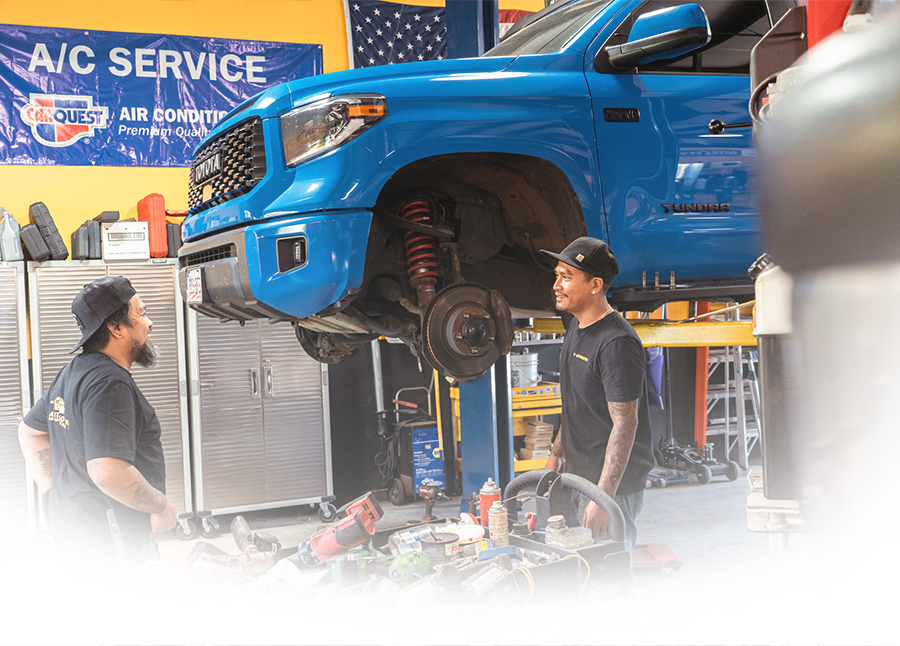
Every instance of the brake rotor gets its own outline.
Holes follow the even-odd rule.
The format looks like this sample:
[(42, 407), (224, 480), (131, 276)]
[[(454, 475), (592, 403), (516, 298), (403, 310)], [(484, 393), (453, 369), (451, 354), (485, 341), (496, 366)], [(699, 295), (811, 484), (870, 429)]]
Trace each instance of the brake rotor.
[(470, 283), (458, 283), (447, 287), (436, 294), (424, 315), (422, 325), (424, 340), (423, 346), (426, 359), (441, 373), (461, 381), (468, 381), (474, 379), (488, 371), (502, 354), (509, 351), (508, 339), (512, 338), (512, 324), (505, 302), (500, 294)]

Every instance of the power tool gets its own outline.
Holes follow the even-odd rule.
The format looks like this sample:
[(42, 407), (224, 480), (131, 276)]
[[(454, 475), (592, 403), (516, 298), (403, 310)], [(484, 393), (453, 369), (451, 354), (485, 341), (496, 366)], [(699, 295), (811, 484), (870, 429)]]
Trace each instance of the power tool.
[(242, 516), (238, 515), (233, 520), (231, 524), (231, 532), (236, 544), (241, 551), (240, 562), (241, 570), (248, 575), (258, 575), (266, 572), (274, 566), (274, 552), (261, 552), (254, 540), (254, 535), (247, 522)]
[(417, 493), (419, 497), (425, 500), (426, 506), (425, 514), (422, 518), (422, 522), (427, 522), (437, 520), (433, 513), (433, 509), (435, 502), (439, 499), (449, 499), (447, 495), (438, 487), (433, 485), (427, 485), (423, 484), (419, 486)]
[(375, 533), (375, 522), (382, 517), (383, 511), (373, 494), (370, 492), (340, 508), (336, 513), (337, 521), (332, 525), (320, 531), (298, 547), (298, 556), (301, 563), (309, 567), (314, 567), (365, 542)]
[(424, 575), (430, 570), (431, 564), (428, 555), (421, 551), (413, 551), (394, 557), (389, 557), (373, 551), (362, 550), (351, 552), (331, 562), (332, 581), (343, 587), (356, 584), (369, 579), (374, 576), (385, 576), (395, 583), (404, 585), (410, 581), (414, 575)]

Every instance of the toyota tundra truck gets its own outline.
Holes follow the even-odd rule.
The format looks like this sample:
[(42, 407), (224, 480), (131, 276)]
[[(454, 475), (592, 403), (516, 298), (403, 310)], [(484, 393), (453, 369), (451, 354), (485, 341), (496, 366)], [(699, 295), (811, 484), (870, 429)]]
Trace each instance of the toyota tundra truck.
[(379, 335), (399, 339), (443, 374), (467, 381), (484, 373), (511, 347), (513, 318), (553, 316), (553, 268), (539, 250), (559, 251), (580, 235), (608, 240), (621, 266), (608, 297), (621, 310), (651, 310), (670, 300), (746, 300), (753, 291), (746, 271), (762, 250), (752, 184), (754, 153), (751, 128), (732, 127), (748, 121), (750, 49), (791, 4), (775, 0), (580, 0), (558, 2), (523, 20), (503, 42), (479, 58), (406, 63), (325, 74), (276, 85), (231, 110), (197, 148), (190, 174), (189, 214), (184, 223), (179, 268), (183, 298), (195, 311), (224, 320), (269, 319), (291, 321), (303, 350), (321, 362), (340, 362)]

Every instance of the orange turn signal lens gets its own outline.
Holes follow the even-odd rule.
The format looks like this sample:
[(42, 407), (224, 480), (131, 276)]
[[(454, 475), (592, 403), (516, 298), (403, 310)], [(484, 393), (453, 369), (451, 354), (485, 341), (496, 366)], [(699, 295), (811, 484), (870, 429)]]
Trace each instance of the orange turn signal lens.
[(348, 115), (350, 118), (379, 117), (384, 116), (384, 105), (370, 105), (352, 105), (348, 106)]

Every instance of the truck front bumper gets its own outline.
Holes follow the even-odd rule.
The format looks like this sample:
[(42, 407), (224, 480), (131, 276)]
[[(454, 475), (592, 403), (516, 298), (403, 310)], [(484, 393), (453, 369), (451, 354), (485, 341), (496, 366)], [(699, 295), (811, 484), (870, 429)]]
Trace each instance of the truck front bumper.
[(179, 249), (179, 278), (182, 295), (190, 307), (206, 315), (226, 320), (247, 320), (257, 318), (291, 319), (311, 316), (356, 292), (362, 284), (366, 249), (372, 214), (366, 210), (344, 210), (283, 216), (185, 244)]

